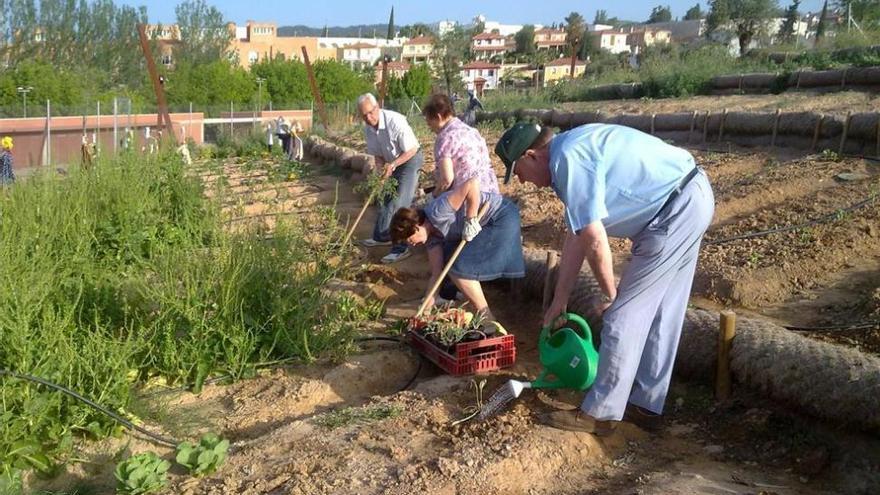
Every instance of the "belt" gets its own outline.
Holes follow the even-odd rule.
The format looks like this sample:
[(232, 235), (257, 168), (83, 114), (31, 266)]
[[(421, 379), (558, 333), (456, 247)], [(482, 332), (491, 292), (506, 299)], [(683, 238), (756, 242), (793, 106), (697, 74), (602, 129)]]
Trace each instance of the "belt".
[(681, 192), (687, 185), (699, 172), (699, 167), (695, 167), (689, 171), (670, 194), (658, 212), (652, 219), (652, 221), (679, 196)]

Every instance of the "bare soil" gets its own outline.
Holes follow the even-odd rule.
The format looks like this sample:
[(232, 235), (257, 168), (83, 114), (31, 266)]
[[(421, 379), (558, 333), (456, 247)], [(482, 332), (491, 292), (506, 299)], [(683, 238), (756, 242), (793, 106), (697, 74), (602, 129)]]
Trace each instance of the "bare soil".
[[(527, 392), (511, 408), (489, 421), (452, 425), (475, 406), (477, 381), (485, 380), (486, 396), (510, 377), (533, 377), (539, 370), (536, 345), (540, 314), (539, 304), (519, 299), (505, 283), (488, 284), (487, 295), (495, 313), (517, 339), (517, 364), (510, 369), (480, 377), (452, 377), (423, 362), (406, 346), (388, 342), (363, 342), (361, 350), (342, 363), (327, 362), (265, 371), (260, 376), (229, 385), (209, 385), (200, 393), (144, 394), (138, 410), (149, 428), (182, 438), (213, 430), (233, 441), (228, 461), (215, 475), (194, 479), (175, 467), (167, 493), (182, 494), (775, 494), (875, 494), (880, 483), (880, 440), (875, 433), (851, 431), (807, 418), (737, 386), (732, 401), (715, 402), (708, 382), (674, 382), (667, 405), (668, 426), (659, 434), (650, 434), (626, 422), (608, 438), (551, 429), (537, 422), (539, 413), (578, 405), (582, 396), (565, 391)], [(731, 306), (788, 324), (814, 326), (880, 319), (880, 251), (877, 240), (880, 223), (876, 203), (806, 229), (704, 247), (695, 289), (695, 303), (707, 307)], [(880, 166), (853, 158), (839, 161), (772, 151), (739, 150), (735, 153), (694, 152), (714, 184), (717, 202), (716, 217), (706, 241), (800, 223), (838, 211), (877, 192)], [(203, 174), (207, 184), (224, 184), (234, 191), (224, 207), (231, 229), (256, 224), (269, 236), (279, 215), (317, 222), (316, 207), (333, 204), (343, 222), (355, 216), (363, 200), (351, 192), (351, 183), (333, 167), (314, 165), (314, 173), (306, 179), (269, 183), (268, 174), (230, 162), (217, 174)], [(400, 320), (413, 314), (426, 285), (428, 269), (423, 251), (392, 267), (379, 264), (386, 247), (362, 251), (357, 279), (328, 288), (386, 301), (385, 318), (363, 332), (369, 334), (393, 332)], [(150, 449), (171, 460), (174, 452), (136, 439), (81, 443), (78, 462), (53, 480), (34, 480), (31, 487), (111, 493), (114, 464), (126, 455)], [(563, 235), (562, 206), (550, 190), (539, 190), (514, 182), (502, 190), (521, 204), (525, 245), (559, 249)], [(878, 352), (879, 329), (812, 334)], [(326, 420), (348, 407), (363, 411), (364, 419), (330, 427)], [(613, 246), (619, 267), (626, 263), (628, 244), (617, 240)], [(356, 237), (369, 234), (375, 214), (371, 210), (356, 231)], [(837, 177), (842, 172), (859, 172), (867, 177), (844, 181)], [(500, 131), (484, 130), (491, 147)], [(422, 138), (429, 159), (432, 139)], [(355, 134), (346, 143), (361, 146)], [(502, 165), (493, 157), (497, 173)], [(412, 387), (400, 391), (414, 377)]]

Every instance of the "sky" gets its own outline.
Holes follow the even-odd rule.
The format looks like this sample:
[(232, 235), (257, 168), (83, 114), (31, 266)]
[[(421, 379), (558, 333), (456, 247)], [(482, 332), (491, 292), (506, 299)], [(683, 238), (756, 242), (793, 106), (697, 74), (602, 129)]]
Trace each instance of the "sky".
[[(263, 22), (275, 22), (279, 26), (300, 24), (315, 27), (387, 23), (392, 5), (395, 11), (395, 24), (399, 26), (419, 22), (431, 23), (443, 20), (452, 20), (467, 23), (476, 15), (482, 13), (490, 20), (508, 24), (546, 24), (559, 23), (572, 11), (578, 11), (591, 23), (597, 9), (606, 9), (608, 16), (635, 21), (645, 21), (655, 5), (670, 5), (674, 17), (682, 17), (698, 0), (604, 0), (596, 2), (565, 0), (396, 0), (289, 0), (285, 2), (273, 1), (207, 0), (209, 4), (220, 8), (227, 20), (240, 24), (248, 20)], [(123, 4), (147, 6), (150, 22), (172, 23), (175, 19), (174, 8), (179, 2), (175, 0), (120, 0)], [(823, 0), (801, 0), (800, 12), (820, 11)], [(791, 0), (777, 0), (781, 7), (787, 7)], [(707, 10), (707, 1), (701, 0), (702, 9)]]

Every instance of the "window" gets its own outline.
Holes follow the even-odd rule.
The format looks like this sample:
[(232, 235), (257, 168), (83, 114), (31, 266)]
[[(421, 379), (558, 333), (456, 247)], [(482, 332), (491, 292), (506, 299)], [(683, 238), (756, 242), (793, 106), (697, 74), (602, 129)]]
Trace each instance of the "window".
[(173, 64), (173, 62), (171, 54), (163, 54), (161, 58), (161, 63), (166, 66), (169, 66)]
[(493, 77), (494, 75), (494, 70), (491, 70), (491, 69), (487, 71), (488, 73), (488, 77)]
[(258, 60), (258, 53), (255, 51), (250, 51), (248, 55), (248, 60), (250, 64), (255, 64)]

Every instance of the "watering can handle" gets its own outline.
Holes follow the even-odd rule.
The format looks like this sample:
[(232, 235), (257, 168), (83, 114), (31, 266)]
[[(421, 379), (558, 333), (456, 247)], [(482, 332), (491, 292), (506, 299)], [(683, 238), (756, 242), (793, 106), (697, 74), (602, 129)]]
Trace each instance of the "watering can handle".
[[(580, 316), (574, 313), (569, 312), (561, 315), (553, 322), (563, 320), (575, 323), (573, 330), (579, 333), (582, 338), (589, 343), (592, 343), (592, 332), (587, 322)], [(549, 338), (551, 331), (551, 326), (543, 327), (540, 336), (541, 339)], [(558, 329), (562, 327), (556, 327), (554, 331)]]

